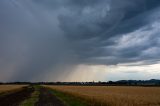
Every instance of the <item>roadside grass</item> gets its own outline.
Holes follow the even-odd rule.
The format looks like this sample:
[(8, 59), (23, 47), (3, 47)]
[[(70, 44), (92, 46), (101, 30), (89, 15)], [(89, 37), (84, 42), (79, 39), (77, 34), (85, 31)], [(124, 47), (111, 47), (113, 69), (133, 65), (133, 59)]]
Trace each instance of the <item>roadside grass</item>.
[(62, 101), (63, 101), (65, 105), (70, 106), (88, 106), (88, 105), (87, 101), (82, 100), (84, 99), (78, 98), (76, 97), (66, 93), (51, 89), (52, 88), (48, 88), (48, 90), (52, 93), (58, 98)]
[(37, 85), (33, 86), (35, 90), (31, 95), (31, 97), (27, 99), (20, 104), (20, 106), (35, 106), (35, 103), (38, 102), (39, 98), (40, 91), (39, 93), (40, 86), (35, 86)]

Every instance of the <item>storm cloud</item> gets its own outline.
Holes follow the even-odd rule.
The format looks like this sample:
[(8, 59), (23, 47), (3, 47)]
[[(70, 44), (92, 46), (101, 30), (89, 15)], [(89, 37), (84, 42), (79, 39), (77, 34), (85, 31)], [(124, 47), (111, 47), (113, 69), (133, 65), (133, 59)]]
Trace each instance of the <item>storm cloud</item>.
[[(137, 62), (149, 65), (158, 63), (160, 59), (160, 11), (160, 0), (84, 0), (8, 0), (1, 0), (0, 3), (0, 74), (0, 80), (8, 81), (12, 80), (13, 81), (42, 81), (50, 79), (54, 81), (66, 76), (72, 73), (71, 69), (77, 65), (81, 64), (90, 65), (113, 65), (131, 63)], [(48, 74), (52, 76), (52, 78), (48, 78)]]

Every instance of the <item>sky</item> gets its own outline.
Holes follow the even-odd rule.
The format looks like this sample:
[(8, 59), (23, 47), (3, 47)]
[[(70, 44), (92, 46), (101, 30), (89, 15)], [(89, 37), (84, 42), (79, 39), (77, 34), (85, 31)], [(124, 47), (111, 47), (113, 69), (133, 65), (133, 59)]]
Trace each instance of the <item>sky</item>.
[(0, 81), (105, 81), (114, 80), (112, 81), (121, 80), (137, 80), (156, 79), (160, 78), (160, 0), (0, 0)]

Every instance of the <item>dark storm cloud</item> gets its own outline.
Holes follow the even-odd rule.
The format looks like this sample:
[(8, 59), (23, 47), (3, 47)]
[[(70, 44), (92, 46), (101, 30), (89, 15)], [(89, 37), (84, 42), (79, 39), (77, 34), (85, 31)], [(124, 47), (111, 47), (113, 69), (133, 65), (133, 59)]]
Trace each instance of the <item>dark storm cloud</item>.
[[(80, 59), (86, 60), (87, 62), (89, 61), (95, 63), (108, 64), (115, 64), (123, 62), (126, 62), (141, 61), (142, 58), (140, 56), (142, 51), (156, 45), (152, 44), (156, 42), (149, 41), (150, 39), (136, 46), (119, 49), (115, 49), (114, 47), (109, 47), (112, 46), (116, 46), (115, 40), (120, 38), (125, 34), (133, 32), (143, 27), (150, 25), (154, 20), (147, 18), (147, 17), (151, 15), (155, 12), (155, 14), (159, 15), (157, 13), (159, 9), (160, 2), (157, 0), (149, 1), (151, 0), (140, 0), (142, 1), (136, 0), (132, 1), (126, 0), (120, 0), (122, 1), (115, 0), (109, 1), (111, 0), (101, 0), (103, 1), (97, 3), (89, 0), (87, 2), (82, 0), (81, 3), (73, 2), (70, 3), (73, 4), (68, 7), (69, 11), (70, 9), (69, 14), (63, 14), (59, 16), (60, 24), (60, 26), (64, 31), (68, 39), (71, 40), (74, 50), (77, 51), (77, 55), (79, 55)], [(132, 39), (133, 36), (134, 39), (134, 35), (132, 35), (132, 37), (128, 40)], [(94, 58), (99, 59), (97, 60), (92, 60)], [(106, 57), (102, 59), (101, 57)], [(124, 44), (127, 42), (123, 42)], [(95, 3), (96, 5), (93, 4)], [(153, 34), (152, 37), (154, 36)], [(140, 39), (142, 38), (137, 38)], [(136, 44), (136, 39), (135, 42)], [(125, 44), (128, 45), (130, 44)], [(91, 57), (91, 61), (90, 60)]]
[(11, 79), (16, 80), (38, 80), (39, 76), (43, 81), (43, 77), (51, 73), (54, 75), (52, 79), (56, 80), (62, 73), (66, 73), (62, 67), (62, 66), (71, 67), (76, 64), (100, 64), (113, 65), (121, 63), (144, 61), (149, 65), (148, 61), (152, 61), (150, 64), (155, 63), (160, 59), (159, 55), (160, 51), (160, 39), (159, 34), (160, 16), (159, 12), (160, 8), (160, 0), (100, 0), (102, 1), (96, 0), (42, 0), (1, 0), (0, 3), (0, 63), (1, 74), (8, 76), (5, 79), (3, 76), (2, 80), (7, 80)]

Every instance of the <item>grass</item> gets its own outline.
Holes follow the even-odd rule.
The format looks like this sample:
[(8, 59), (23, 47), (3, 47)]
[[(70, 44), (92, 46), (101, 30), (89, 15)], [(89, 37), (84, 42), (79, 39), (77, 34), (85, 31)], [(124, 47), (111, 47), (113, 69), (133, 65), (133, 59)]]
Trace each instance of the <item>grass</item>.
[(39, 90), (40, 86), (34, 86), (35, 91), (32, 93), (31, 97), (27, 99), (20, 104), (20, 106), (35, 106), (35, 103), (38, 102), (39, 98), (39, 94), (40, 94)]
[(74, 97), (83, 99), (83, 100), (88, 102), (90, 106), (160, 106), (160, 87), (132, 87), (114, 86), (47, 86), (59, 92), (64, 92), (62, 93), (68, 94)]
[(88, 106), (87, 102), (82, 100), (82, 99), (74, 97), (74, 96), (69, 94), (57, 91), (58, 90), (49, 89), (50, 93), (51, 92), (62, 101), (65, 103), (63, 104), (66, 104), (68, 106)]

